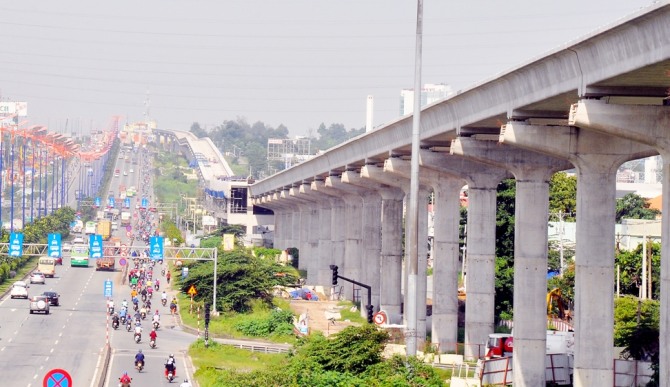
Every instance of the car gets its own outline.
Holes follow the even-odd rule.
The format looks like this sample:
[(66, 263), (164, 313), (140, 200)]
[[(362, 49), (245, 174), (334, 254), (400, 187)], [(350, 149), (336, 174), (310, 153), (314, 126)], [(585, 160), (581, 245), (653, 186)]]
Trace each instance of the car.
[(10, 298), (21, 298), (28, 299), (28, 285), (23, 281), (16, 281), (13, 285), (10, 294)]
[(123, 173), (123, 176), (127, 176), (128, 174), (125, 170)]
[(134, 173), (134, 169), (131, 168), (129, 171), (129, 173)]
[(33, 296), (30, 300), (30, 314), (37, 312), (42, 312), (49, 315), (49, 301), (47, 297), (43, 296)]
[(62, 251), (65, 252), (71, 252), (72, 248), (72, 244), (68, 242), (64, 242), (62, 245)]
[(30, 284), (38, 283), (45, 284), (45, 276), (43, 273), (36, 271), (30, 274)]
[(51, 291), (46, 291), (41, 295), (45, 296), (48, 300), (51, 306), (58, 306), (60, 305), (59, 300), (59, 295), (57, 292)]
[(83, 244), (85, 243), (83, 238), (81, 237), (76, 237), (75, 239), (74, 237), (73, 244)]

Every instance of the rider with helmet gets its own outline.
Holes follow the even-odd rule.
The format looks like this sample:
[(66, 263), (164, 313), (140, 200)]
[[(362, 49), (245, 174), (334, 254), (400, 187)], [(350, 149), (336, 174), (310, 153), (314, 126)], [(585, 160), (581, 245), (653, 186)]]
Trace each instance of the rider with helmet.
[(143, 354), (141, 349), (139, 349), (137, 354), (135, 356), (135, 366), (137, 366), (139, 362), (142, 362), (144, 366), (145, 364), (145, 355)]
[(172, 372), (173, 376), (176, 377), (176, 361), (173, 354), (170, 354), (165, 364), (165, 374), (166, 378), (168, 376), (168, 372)]
[(119, 378), (119, 382), (123, 385), (130, 385), (130, 384), (132, 380), (129, 376), (127, 372), (124, 372), (122, 376)]

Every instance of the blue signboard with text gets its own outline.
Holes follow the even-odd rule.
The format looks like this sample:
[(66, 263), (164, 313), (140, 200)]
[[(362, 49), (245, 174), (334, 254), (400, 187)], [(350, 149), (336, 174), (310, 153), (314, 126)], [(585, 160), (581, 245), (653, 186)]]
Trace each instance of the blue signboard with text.
[(93, 204), (97, 207), (100, 207), (101, 203), (101, 201), (100, 197), (96, 197), (95, 200), (95, 204)]
[(108, 203), (109, 207), (115, 207), (115, 199), (114, 197), (110, 197), (108, 200)]
[(48, 236), (48, 257), (61, 257), (62, 255), (61, 238), (61, 234), (57, 233), (49, 233)]
[(23, 233), (13, 232), (10, 234), (9, 257), (21, 257), (22, 255)]
[(163, 260), (164, 248), (163, 249), (164, 238), (162, 237), (155, 236), (150, 238), (149, 246), (150, 244), (150, 258), (153, 260)]
[(89, 254), (91, 259), (102, 258), (103, 254), (103, 244), (102, 235), (96, 234), (91, 234), (89, 237)]
[(104, 297), (109, 298), (113, 297), (113, 282), (110, 280), (105, 280), (104, 283)]
[(143, 197), (141, 201), (141, 207), (143, 208), (147, 208), (149, 204), (148, 199), (144, 197)]
[(130, 198), (125, 198), (124, 201), (124, 207), (126, 208), (130, 208), (131, 204), (130, 202)]

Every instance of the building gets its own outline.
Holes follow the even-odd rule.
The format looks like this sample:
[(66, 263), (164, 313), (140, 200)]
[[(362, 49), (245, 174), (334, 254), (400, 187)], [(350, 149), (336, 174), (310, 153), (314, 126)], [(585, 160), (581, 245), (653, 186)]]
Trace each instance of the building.
[[(425, 84), (421, 91), (421, 106), (423, 107), (434, 102), (441, 100), (453, 94), (451, 86), (444, 84)], [(403, 89), (400, 94), (400, 115), (404, 116), (412, 113), (414, 104), (414, 89)]]

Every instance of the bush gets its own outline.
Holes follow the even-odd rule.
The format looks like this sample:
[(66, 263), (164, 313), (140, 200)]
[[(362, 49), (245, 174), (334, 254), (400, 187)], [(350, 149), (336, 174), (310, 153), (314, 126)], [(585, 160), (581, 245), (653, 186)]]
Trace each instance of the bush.
[(272, 312), (268, 318), (262, 319), (253, 319), (237, 324), (235, 328), (245, 335), (255, 337), (266, 337), (272, 335), (291, 334), (293, 331), (293, 326), (292, 322), (294, 317), (291, 311), (285, 311), (277, 309)]

